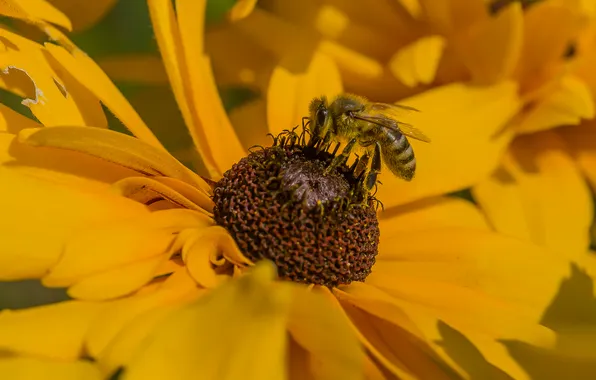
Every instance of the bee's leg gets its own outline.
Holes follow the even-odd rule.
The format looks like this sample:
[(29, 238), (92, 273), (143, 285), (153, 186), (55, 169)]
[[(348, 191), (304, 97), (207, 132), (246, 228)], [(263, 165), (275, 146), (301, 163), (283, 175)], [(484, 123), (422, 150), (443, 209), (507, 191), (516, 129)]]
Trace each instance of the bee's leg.
[(329, 166), (325, 169), (324, 174), (328, 174), (336, 168), (346, 163), (353, 148), (357, 140), (353, 137), (346, 145), (342, 151), (338, 156), (335, 156)]
[(368, 151), (366, 151), (366, 152), (358, 161), (354, 166), (352, 170), (353, 176), (357, 177), (363, 173), (366, 169), (368, 165), (370, 159), (370, 155)]
[(375, 143), (374, 152), (372, 158), (371, 167), (366, 177), (365, 184), (366, 190), (369, 191), (373, 188), (376, 183), (377, 179), (377, 175), (381, 172), (381, 147), (378, 141)]

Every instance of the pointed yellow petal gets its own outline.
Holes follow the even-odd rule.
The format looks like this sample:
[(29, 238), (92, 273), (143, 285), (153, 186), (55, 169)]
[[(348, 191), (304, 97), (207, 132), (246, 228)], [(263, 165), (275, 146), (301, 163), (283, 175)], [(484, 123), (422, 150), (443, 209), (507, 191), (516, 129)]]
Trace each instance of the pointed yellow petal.
[(53, 380), (57, 379), (64, 380), (100, 380), (103, 378), (99, 370), (94, 363), (87, 361), (68, 362), (70, 363), (45, 361), (39, 359), (27, 358), (5, 358), (0, 360), (0, 378), (11, 379), (22, 379)]
[(163, 85), (168, 83), (168, 79), (163, 62), (159, 56), (151, 55), (131, 54), (129, 55), (121, 55), (110, 57), (102, 57), (97, 59), (97, 63), (106, 74), (110, 78), (114, 81), (127, 82), (156, 85)]
[(83, 340), (91, 322), (105, 306), (100, 303), (92, 303), (76, 301), (68, 301), (55, 304), (14, 311), (6, 310), (0, 312), (0, 347), (19, 354), (56, 359), (71, 360), (80, 357), (83, 353)]
[(155, 147), (162, 148), (161, 144), (138, 115), (125, 98), (102, 70), (97, 65), (93, 60), (80, 51), (76, 51), (71, 54), (65, 49), (59, 46), (50, 44), (46, 44), (46, 49), (62, 68), (106, 105), (133, 134), (146, 143)]
[(73, 22), (73, 30), (76, 32), (80, 32), (88, 29), (93, 26), (105, 16), (113, 7), (116, 3), (117, 0), (102, 0), (83, 3), (77, 0), (51, 0), (52, 4), (66, 14), (66, 16)]
[(316, 292), (310, 292), (297, 288), (294, 292), (292, 307), (288, 324), (288, 328), (292, 336), (300, 347), (310, 354), (309, 366), (312, 374), (318, 379), (363, 379), (364, 352), (361, 347), (357, 337), (346, 322), (342, 312), (332, 305), (322, 296)]
[(433, 82), (443, 51), (446, 42), (444, 37), (440, 36), (426, 36), (404, 47), (395, 54), (390, 60), (388, 64), (393, 75), (409, 87), (414, 87), (420, 84), (429, 84)]
[(232, 21), (237, 21), (242, 19), (250, 15), (256, 4), (258, 0), (238, 0), (232, 8), (229, 13), (228, 18)]
[(73, 29), (71, 23), (67, 16), (62, 13), (48, 2), (44, 0), (28, 0), (24, 3), (14, 0), (0, 0), (0, 14), (6, 16), (20, 19), (32, 22), (45, 21), (61, 26), (69, 30)]
[[(460, 228), (445, 228), (429, 231), (424, 231), (394, 236), (381, 236), (380, 251), (372, 273), (367, 279), (367, 283), (383, 288), (388, 287), (392, 289), (392, 294), (409, 299), (413, 302), (448, 302), (434, 299), (437, 297), (453, 297), (442, 290), (440, 283), (456, 289), (465, 289), (474, 297), (484, 297), (493, 301), (497, 299), (507, 308), (515, 308), (538, 321), (545, 309), (557, 292), (560, 282), (569, 270), (569, 263), (552, 252), (527, 242), (488, 231)], [(431, 290), (430, 285), (424, 285), (419, 292), (409, 292), (408, 286), (426, 281), (435, 283), (432, 297), (421, 294)], [(448, 307), (454, 310), (459, 306), (454, 304)], [(417, 293), (423, 298), (415, 299)]]
[(285, 129), (291, 129), (300, 125), (302, 117), (308, 116), (308, 105), (313, 98), (324, 95), (331, 98), (342, 92), (341, 78), (333, 60), (322, 53), (315, 53), (305, 72), (301, 73), (294, 73), (282, 65), (277, 66), (273, 71), (267, 93), (267, 119), (270, 133), (276, 135)]
[(571, 75), (567, 75), (562, 78), (554, 89), (542, 99), (539, 99), (534, 107), (530, 109), (516, 129), (518, 133), (533, 133), (539, 131), (557, 127), (564, 125), (576, 125), (580, 123), (582, 119), (591, 119), (595, 117), (594, 100), (588, 86), (580, 79)]
[[(498, 134), (519, 108), (520, 104), (514, 84), (507, 82), (495, 86), (478, 88), (458, 83), (437, 88), (400, 102), (402, 104), (418, 108), (421, 112), (405, 113), (401, 121), (412, 124), (432, 139), (430, 144), (409, 139), (417, 159), (416, 176), (410, 183), (395, 177), (387, 170), (382, 171), (381, 180), (377, 197), (388, 207), (406, 203), (425, 197), (462, 189), (476, 183), (494, 170), (510, 138), (510, 134), (504, 133)], [(466, 171), (456, 171), (456, 167), (465, 167)]]
[(462, 36), (463, 38), (456, 39), (455, 43), (458, 44), (456, 48), (461, 55), (461, 59), (471, 73), (472, 79), (479, 84), (492, 84), (509, 77), (518, 61), (520, 56), (523, 42), (523, 13), (520, 2), (513, 2), (494, 17), (487, 18), (485, 22), (480, 23)]
[(0, 251), (0, 278), (4, 280), (27, 278), (37, 278), (43, 276), (50, 267), (54, 265), (62, 253), (64, 243), (75, 231), (89, 224), (104, 222), (116, 222), (123, 219), (143, 215), (146, 211), (144, 206), (121, 197), (108, 194), (100, 195), (37, 179), (18, 174), (6, 169), (0, 169), (1, 194), (0, 199), (0, 207), (3, 217), (0, 222), (0, 240), (2, 245)]
[(589, 233), (593, 217), (593, 207), (591, 193), (580, 172), (567, 152), (563, 140), (551, 131), (517, 138), (513, 143), (502, 168), (490, 177), (473, 188), (473, 193), (494, 228), (501, 233), (528, 240), (556, 251), (568, 258), (574, 259), (584, 255), (590, 244)]
[(22, 131), (19, 135), (20, 141), (36, 147), (48, 147), (84, 153), (118, 164), (149, 176), (167, 176), (180, 179), (192, 184), (196, 180), (196, 176), (174, 158), (165, 151), (150, 145), (139, 139), (117, 132), (105, 129), (96, 128), (62, 127), (31, 129)]
[(392, 208), (380, 213), (379, 226), (383, 236), (393, 236), (410, 231), (418, 231), (429, 230), (444, 227), (466, 227), (484, 229), (489, 228), (486, 220), (480, 209), (470, 202), (465, 200), (453, 197), (434, 197)]
[(229, 122), (218, 93), (208, 57), (204, 55), (203, 44), (205, 1), (176, 1), (176, 15), (170, 2), (165, 0), (150, 0), (149, 7), (152, 22), (163, 59), (175, 96), (193, 140), (203, 159), (212, 178), (217, 178), (246, 154), (240, 144)]
[(34, 128), (41, 127), (40, 124), (24, 116), (3, 104), (0, 104), (0, 132), (6, 132), (12, 134), (16, 134), (23, 129), (30, 128)]
[(287, 379), (285, 357), (287, 338), (286, 323), (293, 293), (291, 284), (271, 282), (275, 269), (271, 264), (261, 263), (251, 274), (227, 283), (213, 291), (209, 296), (177, 311), (157, 326), (145, 343), (139, 347), (124, 373), (123, 380), (154, 378), (202, 377), (223, 379), (254, 378), (268, 380)]
[(172, 209), (148, 213), (139, 218), (133, 218), (120, 222), (116, 221), (81, 230), (67, 242), (61, 259), (48, 275), (43, 278), (43, 283), (47, 286), (69, 286), (91, 275), (100, 273), (145, 259), (156, 257), (171, 251), (177, 233), (187, 228), (203, 228), (212, 222), (210, 218), (194, 211), (182, 209)]

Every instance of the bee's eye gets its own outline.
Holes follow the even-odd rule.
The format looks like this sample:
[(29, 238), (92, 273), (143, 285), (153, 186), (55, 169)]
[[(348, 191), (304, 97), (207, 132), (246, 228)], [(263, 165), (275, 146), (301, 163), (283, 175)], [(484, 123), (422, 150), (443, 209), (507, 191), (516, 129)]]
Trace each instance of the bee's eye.
[(316, 121), (318, 126), (321, 126), (325, 124), (327, 117), (328, 113), (327, 109), (323, 108), (321, 108), (317, 110), (316, 118), (318, 119)]

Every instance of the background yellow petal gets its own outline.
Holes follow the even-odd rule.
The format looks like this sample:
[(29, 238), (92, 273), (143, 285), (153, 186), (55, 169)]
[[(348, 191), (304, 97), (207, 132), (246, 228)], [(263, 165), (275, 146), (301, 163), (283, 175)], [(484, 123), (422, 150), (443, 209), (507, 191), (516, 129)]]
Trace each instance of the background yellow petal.
[(49, 0), (50, 3), (63, 12), (71, 20), (74, 33), (75, 32), (80, 32), (89, 28), (95, 24), (110, 11), (117, 1), (118, 0), (101, 0), (90, 2), (81, 2), (77, 0)]
[(308, 116), (308, 107), (312, 98), (324, 95), (331, 98), (342, 92), (341, 78), (333, 60), (322, 53), (315, 53), (306, 71), (302, 73), (294, 73), (282, 65), (276, 67), (273, 71), (267, 93), (267, 120), (270, 132), (275, 135), (286, 129), (291, 129), (297, 126), (301, 126), (302, 117)]
[(24, 116), (3, 104), (0, 104), (0, 132), (6, 132), (11, 134), (15, 134), (26, 128), (34, 128), (41, 127), (41, 125), (30, 119)]
[(83, 355), (83, 340), (91, 322), (105, 306), (100, 303), (91, 303), (76, 301), (67, 301), (55, 304), (14, 311), (6, 310), (0, 312), (0, 348), (23, 355), (66, 360), (73, 360)]
[(84, 86), (108, 107), (114, 114), (133, 134), (146, 143), (156, 147), (161, 148), (161, 144), (121, 93), (94, 61), (81, 51), (74, 51), (72, 54), (65, 49), (59, 46), (50, 44), (46, 44), (46, 49), (62, 68), (71, 75), (73, 79), (77, 80), (80, 84)]
[(238, 0), (235, 4), (230, 11), (228, 16), (231, 21), (236, 21), (244, 18), (250, 15), (256, 4), (258, 0)]
[[(431, 138), (430, 144), (409, 139), (417, 158), (416, 176), (410, 183), (395, 177), (386, 169), (382, 170), (377, 196), (387, 208), (430, 196), (462, 189), (476, 183), (494, 170), (510, 138), (507, 133), (499, 133), (518, 110), (520, 105), (515, 86), (511, 83), (508, 82), (488, 87), (473, 87), (458, 83), (433, 89), (398, 103), (418, 108), (420, 112), (405, 113), (401, 121), (409, 123), (415, 126)], [(456, 168), (467, 168), (460, 171)]]
[(97, 157), (133, 170), (148, 176), (167, 176), (183, 180), (191, 184), (198, 181), (198, 177), (165, 151), (148, 144), (142, 140), (111, 130), (90, 127), (85, 128), (62, 126), (58, 127), (24, 130), (19, 135), (19, 141), (37, 147), (44, 147), (60, 149), (82, 153)]
[(580, 172), (567, 152), (563, 140), (552, 132), (544, 132), (518, 138), (512, 144), (502, 167), (491, 176), (473, 188), (474, 197), (482, 208), (491, 224), (496, 230), (504, 234), (528, 240), (556, 251), (568, 258), (575, 259), (585, 254), (590, 244), (589, 232), (593, 217), (593, 207), (591, 193)]
[(272, 278), (275, 270), (272, 264), (266, 263), (258, 266), (252, 273), (237, 280), (231, 281), (213, 291), (209, 296), (175, 312), (155, 328), (149, 340), (138, 349), (123, 375), (123, 380), (145, 379), (149, 377), (217, 377), (221, 379), (254, 378), (275, 380), (287, 378), (285, 357), (287, 340), (286, 323), (291, 302), (292, 289), (288, 283), (273, 283)]
[(571, 75), (566, 75), (560, 79), (556, 86), (547, 94), (542, 99), (538, 99), (532, 108), (529, 109), (518, 126), (516, 126), (516, 132), (521, 133), (534, 133), (539, 131), (566, 125), (575, 125), (580, 123), (582, 119), (591, 119), (595, 117), (594, 101), (590, 89), (581, 79)]
[(161, 57), (154, 55), (128, 54), (130, 55), (122, 55), (98, 58), (96, 62), (111, 80), (118, 82), (128, 82), (159, 85), (168, 84), (168, 78)]
[(487, 230), (489, 227), (485, 217), (477, 206), (470, 202), (459, 198), (451, 197), (433, 197), (404, 205), (395, 207), (387, 210), (379, 214), (379, 228), (384, 236), (395, 236), (412, 231), (420, 231), (434, 229), (442, 227), (465, 227), (482, 229)]
[(307, 292), (302, 289), (295, 289), (288, 325), (288, 329), (298, 345), (306, 351), (308, 358), (306, 363), (315, 379), (363, 379), (364, 351), (361, 347), (357, 337), (353, 332), (350, 325), (345, 321), (341, 311), (334, 307), (323, 297), (315, 292)]
[(422, 84), (429, 84), (433, 82), (442, 54), (446, 42), (444, 37), (440, 36), (426, 36), (404, 47), (395, 54), (390, 60), (388, 64), (389, 68), (395, 77), (407, 86), (412, 87)]
[(102, 222), (115, 222), (122, 219), (142, 215), (146, 210), (144, 206), (121, 197), (108, 194), (102, 195), (80, 191), (75, 188), (64, 186), (22, 175), (6, 169), (0, 169), (0, 194), (0, 209), (5, 217), (0, 220), (0, 239), (4, 244), (0, 254), (0, 279), (7, 280), (42, 277), (52, 265), (54, 265), (62, 253), (64, 243), (76, 231), (87, 224)]
[(38, 359), (28, 358), (6, 358), (0, 360), (0, 377), (8, 379), (22, 379), (53, 380), (57, 379), (66, 380), (101, 380), (102, 378), (99, 370), (94, 363), (87, 361), (80, 361), (68, 363), (46, 361)]
[(433, 27), (445, 33), (454, 32), (458, 30), (465, 30), (473, 24), (487, 18), (488, 14), (486, 6), (483, 1), (455, 0), (440, 1), (428, 0), (419, 0), (423, 15)]
[(591, 121), (577, 127), (564, 128), (557, 131), (559, 135), (563, 137), (570, 148), (570, 152), (588, 180), (593, 190), (596, 189), (596, 123)]
[(480, 84), (491, 84), (507, 78), (512, 72), (520, 57), (523, 40), (523, 11), (519, 2), (513, 2), (494, 17), (487, 18), (484, 22), (480, 22), (469, 31), (460, 36), (455, 37), (454, 42), (461, 59), (468, 69), (474, 82)]
[(14, 0), (0, 0), (0, 14), (6, 16), (20, 19), (32, 22), (45, 21), (61, 26), (69, 30), (73, 29), (71, 23), (67, 16), (44, 0), (29, 0), (25, 3)]
[[(450, 287), (465, 289), (475, 297), (499, 300), (507, 308), (515, 308), (538, 321), (545, 309), (555, 296), (561, 281), (569, 271), (569, 262), (552, 252), (531, 243), (492, 232), (465, 228), (442, 228), (430, 231), (424, 231), (392, 236), (381, 235), (379, 253), (373, 272), (367, 279), (367, 283), (380, 287), (391, 287), (397, 293), (416, 302), (414, 293), (408, 293), (406, 282), (422, 282), (436, 283), (432, 294), (423, 296), (419, 301), (426, 302), (436, 298), (452, 297), (437, 284), (442, 283)], [(431, 285), (423, 285), (419, 292), (431, 291)]]

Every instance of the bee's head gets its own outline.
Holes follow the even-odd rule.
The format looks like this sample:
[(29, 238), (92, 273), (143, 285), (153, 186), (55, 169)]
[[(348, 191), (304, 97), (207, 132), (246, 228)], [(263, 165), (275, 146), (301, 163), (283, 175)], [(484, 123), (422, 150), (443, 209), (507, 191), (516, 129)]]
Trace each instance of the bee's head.
[(329, 110), (327, 98), (324, 96), (320, 97), (313, 99), (309, 107), (310, 115), (311, 130), (314, 135), (321, 137), (325, 136), (329, 129), (332, 124), (332, 116)]

